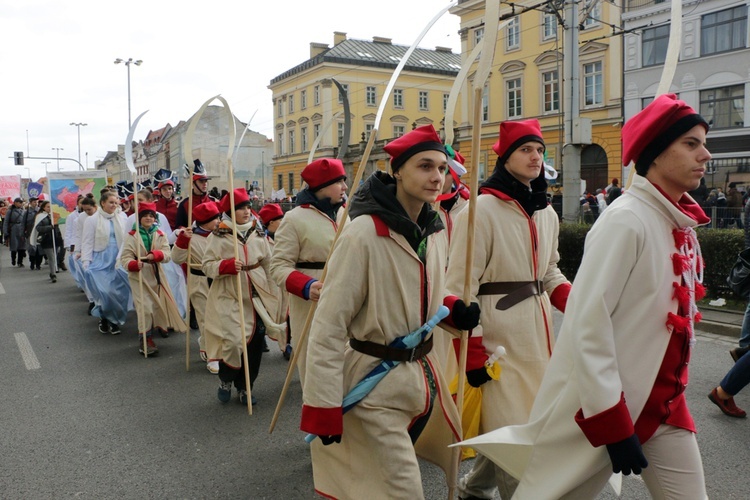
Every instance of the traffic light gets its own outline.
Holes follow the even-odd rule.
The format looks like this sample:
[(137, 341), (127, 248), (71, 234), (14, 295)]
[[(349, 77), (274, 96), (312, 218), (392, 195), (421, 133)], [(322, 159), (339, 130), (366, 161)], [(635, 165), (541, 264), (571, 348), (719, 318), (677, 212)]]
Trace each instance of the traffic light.
[(18, 166), (19, 165), (24, 165), (24, 155), (22, 151), (15, 151), (14, 154), (14, 164)]

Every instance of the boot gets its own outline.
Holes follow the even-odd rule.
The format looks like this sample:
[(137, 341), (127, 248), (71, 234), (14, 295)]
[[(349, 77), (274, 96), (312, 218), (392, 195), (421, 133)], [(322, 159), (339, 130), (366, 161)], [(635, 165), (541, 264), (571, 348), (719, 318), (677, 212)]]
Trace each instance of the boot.
[(50, 274), (50, 278), (52, 283), (56, 283), (57, 281), (56, 275), (54, 274)]

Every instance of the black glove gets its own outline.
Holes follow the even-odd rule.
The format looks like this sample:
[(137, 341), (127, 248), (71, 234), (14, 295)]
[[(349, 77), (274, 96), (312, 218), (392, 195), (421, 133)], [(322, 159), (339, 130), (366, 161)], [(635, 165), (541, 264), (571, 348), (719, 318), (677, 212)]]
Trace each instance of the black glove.
[(327, 446), (333, 443), (340, 443), (342, 435), (337, 435), (319, 436), (323, 445)]
[(466, 376), (468, 383), (473, 387), (479, 387), (491, 379), (491, 378), (487, 371), (486, 367), (482, 367), (477, 369), (467, 371)]
[(480, 317), (480, 309), (478, 303), (473, 302), (467, 307), (463, 300), (459, 299), (454, 302), (451, 318), (454, 324), (458, 329), (465, 330), (470, 330), (474, 328), (478, 325)]
[(644, 455), (637, 435), (633, 434), (628, 438), (616, 443), (606, 445), (612, 464), (614, 473), (622, 472), (625, 475), (630, 475), (631, 471), (635, 474), (640, 474), (642, 470), (649, 465)]

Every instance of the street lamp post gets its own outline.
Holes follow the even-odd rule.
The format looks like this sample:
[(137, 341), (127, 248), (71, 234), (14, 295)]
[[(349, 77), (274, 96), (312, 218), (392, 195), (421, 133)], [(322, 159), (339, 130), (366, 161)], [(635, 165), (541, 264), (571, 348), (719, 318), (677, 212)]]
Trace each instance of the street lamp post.
[(78, 137), (78, 160), (80, 166), (81, 164), (81, 144), (80, 127), (83, 126), (87, 126), (87, 124), (85, 123), (77, 123), (71, 122), (70, 124), (71, 126), (75, 126), (77, 127)]
[[(60, 155), (59, 151), (64, 150), (64, 148), (52, 148), (52, 150), (56, 150), (57, 154), (57, 171), (61, 170), (59, 168), (60, 165), (59, 162), (59, 157)], [(47, 163), (49, 163), (48, 161)]]
[(132, 126), (131, 121), (131, 104), (130, 81), (130, 65), (133, 64), (137, 66), (141, 65), (143, 61), (141, 60), (133, 60), (133, 58), (129, 58), (128, 60), (124, 60), (118, 57), (113, 63), (116, 64), (124, 63), (127, 68), (128, 95), (128, 120), (129, 124), (128, 129)]
[[(46, 161), (42, 161), (44, 162), (40, 162), (44, 165), (45, 170), (45, 174), (49, 173), (48, 172), (48, 165), (52, 162)], [(59, 168), (58, 169), (59, 171)]]

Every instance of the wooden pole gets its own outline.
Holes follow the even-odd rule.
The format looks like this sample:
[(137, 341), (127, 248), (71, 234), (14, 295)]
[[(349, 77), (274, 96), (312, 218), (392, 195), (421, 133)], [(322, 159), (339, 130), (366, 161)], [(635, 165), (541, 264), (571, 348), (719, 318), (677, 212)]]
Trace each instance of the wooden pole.
[[(192, 264), (191, 257), (192, 259), (192, 244), (188, 243), (187, 260), (186, 287), (187, 300), (186, 311), (188, 326), (186, 334), (186, 355), (185, 362), (187, 372), (190, 368), (190, 345), (191, 337), (190, 320), (191, 308), (190, 291), (191, 293), (190, 279)], [(188, 228), (192, 228), (192, 219), (193, 197), (194, 182), (193, 178), (195, 173), (195, 164), (189, 169), (190, 181), (190, 189), (189, 194), (187, 215), (188, 219)], [(192, 158), (192, 152), (185, 152), (190, 155), (191, 160)]]

